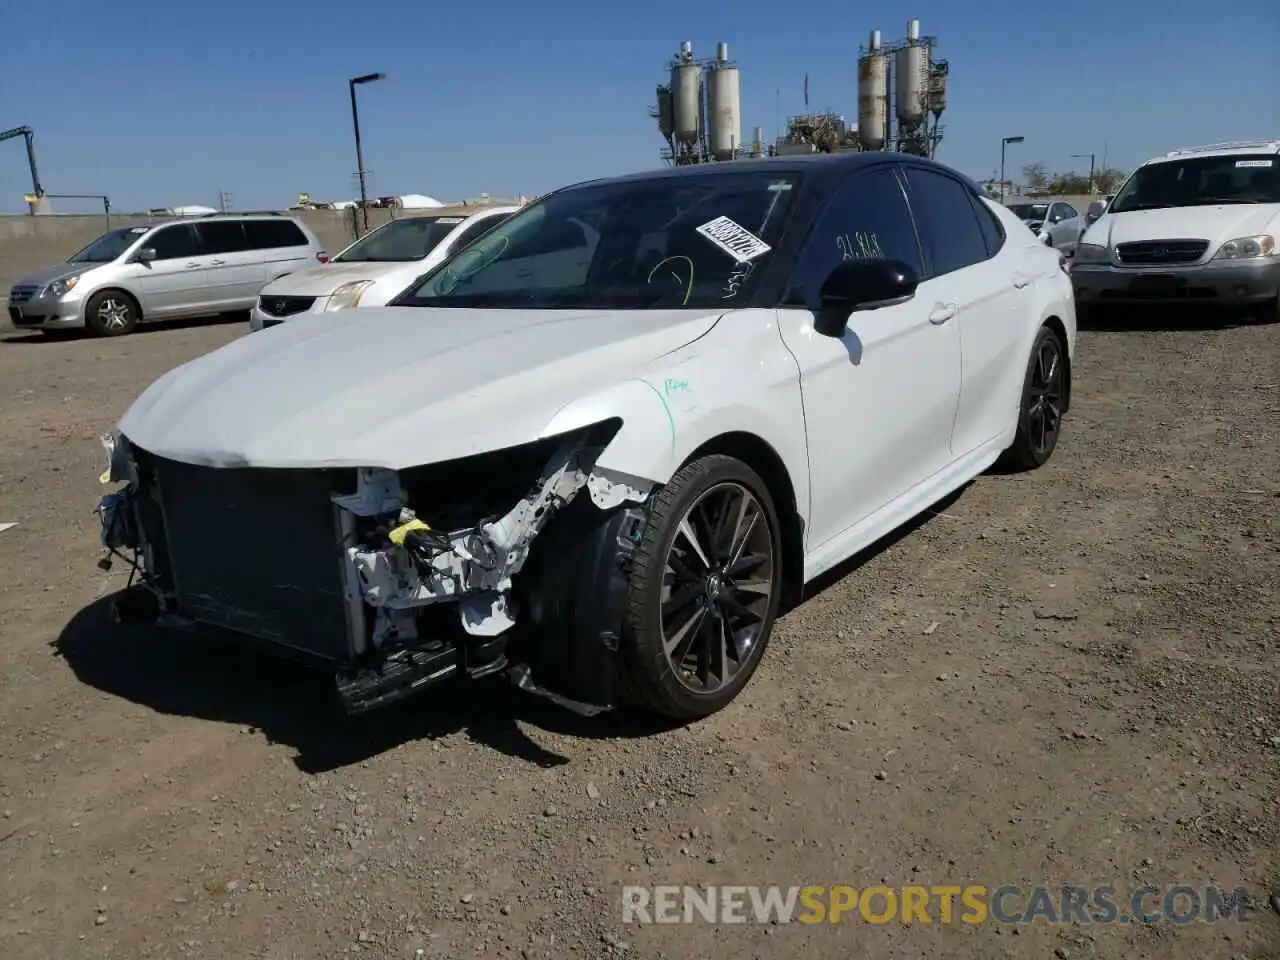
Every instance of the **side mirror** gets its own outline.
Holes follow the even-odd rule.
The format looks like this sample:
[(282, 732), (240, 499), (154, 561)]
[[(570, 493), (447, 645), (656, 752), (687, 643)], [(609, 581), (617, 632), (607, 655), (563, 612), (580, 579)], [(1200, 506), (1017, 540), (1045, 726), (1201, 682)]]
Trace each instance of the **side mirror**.
[(157, 259), (157, 251), (153, 248), (140, 248), (137, 252), (134, 258), (135, 262), (144, 263), (150, 263)]
[(846, 260), (834, 268), (823, 283), (820, 292), (820, 304), (815, 321), (815, 329), (823, 335), (837, 338), (842, 337), (852, 312), (873, 310), (905, 302), (913, 298), (920, 279), (911, 267), (899, 260)]
[(1106, 204), (1099, 201), (1094, 201), (1089, 206), (1086, 213), (1085, 218), (1087, 224), (1091, 224), (1100, 218), (1106, 210)]

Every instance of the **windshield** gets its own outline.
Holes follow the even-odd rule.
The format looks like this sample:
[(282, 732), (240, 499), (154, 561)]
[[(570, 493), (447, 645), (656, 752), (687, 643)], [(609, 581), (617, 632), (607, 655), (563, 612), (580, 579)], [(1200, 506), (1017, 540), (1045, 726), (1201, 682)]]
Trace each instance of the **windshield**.
[(332, 259), (336, 262), (409, 262), (423, 259), (463, 221), (463, 217), (415, 217), (392, 221), (363, 237), (342, 253)]
[(1020, 204), (1010, 207), (1017, 217), (1025, 221), (1043, 221), (1047, 215), (1048, 208), (1048, 204)]
[(1138, 169), (1119, 191), (1108, 212), (1115, 213), (1138, 210), (1201, 205), (1232, 204), (1280, 203), (1280, 159), (1273, 155), (1244, 156), (1236, 154), (1221, 156), (1206, 156), (1152, 163)]
[(130, 227), (107, 232), (68, 259), (68, 263), (86, 262), (99, 263), (106, 263), (114, 261), (119, 257), (150, 228), (146, 227)]
[(687, 176), (669, 176), (587, 185), (549, 195), (496, 227), (396, 301), (412, 306), (627, 309), (732, 307), (746, 302), (785, 226), (800, 177), (796, 173), (720, 172)]

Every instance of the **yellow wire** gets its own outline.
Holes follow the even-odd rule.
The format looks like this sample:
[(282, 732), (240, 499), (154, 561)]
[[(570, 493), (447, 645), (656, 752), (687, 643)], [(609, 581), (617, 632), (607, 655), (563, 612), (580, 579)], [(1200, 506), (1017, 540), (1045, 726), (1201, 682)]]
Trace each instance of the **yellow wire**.
[[(655, 274), (662, 266), (670, 261), (677, 260), (683, 260), (688, 264), (690, 272), (685, 288), (685, 293), (681, 305), (687, 305), (687, 302), (691, 295), (692, 286), (694, 279), (695, 267), (693, 261), (689, 257), (681, 255), (669, 256), (660, 261), (651, 269), (646, 282), (651, 283)], [(679, 279), (678, 274), (673, 274)]]

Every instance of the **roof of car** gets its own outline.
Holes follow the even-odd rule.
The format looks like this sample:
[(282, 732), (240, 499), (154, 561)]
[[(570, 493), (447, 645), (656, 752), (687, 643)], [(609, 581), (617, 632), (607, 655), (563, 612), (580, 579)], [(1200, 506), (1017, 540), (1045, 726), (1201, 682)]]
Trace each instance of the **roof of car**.
[(1146, 163), (1156, 163), (1199, 156), (1237, 155), (1244, 154), (1280, 154), (1280, 140), (1249, 140), (1227, 142), (1187, 147), (1172, 150), (1160, 156), (1151, 159)]
[(226, 220), (263, 219), (295, 219), (288, 214), (275, 211), (254, 211), (241, 213), (231, 212), (221, 212), (210, 214), (200, 214), (192, 216), (179, 216), (175, 219), (209, 221)]
[(976, 182), (955, 170), (928, 158), (894, 151), (847, 151), (843, 152), (741, 159), (711, 163), (682, 165), (648, 170), (609, 178), (601, 178), (574, 184), (566, 189), (592, 184), (617, 183), (662, 179), (724, 175), (730, 173), (759, 171), (801, 173), (819, 170), (826, 174), (833, 173), (837, 175), (880, 163), (895, 162), (899, 164), (941, 168), (962, 179), (977, 193), (984, 194)]

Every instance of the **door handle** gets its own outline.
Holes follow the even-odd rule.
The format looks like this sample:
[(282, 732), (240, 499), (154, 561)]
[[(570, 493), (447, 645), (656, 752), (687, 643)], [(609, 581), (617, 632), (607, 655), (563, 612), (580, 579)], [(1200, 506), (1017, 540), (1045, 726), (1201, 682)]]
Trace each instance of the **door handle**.
[(954, 317), (958, 311), (958, 305), (954, 303), (938, 303), (929, 316), (929, 323), (936, 325), (940, 325), (945, 323)]
[(1024, 288), (1031, 283), (1032, 278), (1025, 274), (1019, 273), (1015, 275), (1014, 282), (1014, 287), (1020, 289)]
[(216, 266), (225, 265), (226, 261), (221, 259), (215, 259), (211, 261), (211, 265)]
[(203, 265), (198, 262), (189, 262), (185, 265), (187, 269), (194, 269), (199, 268)]

